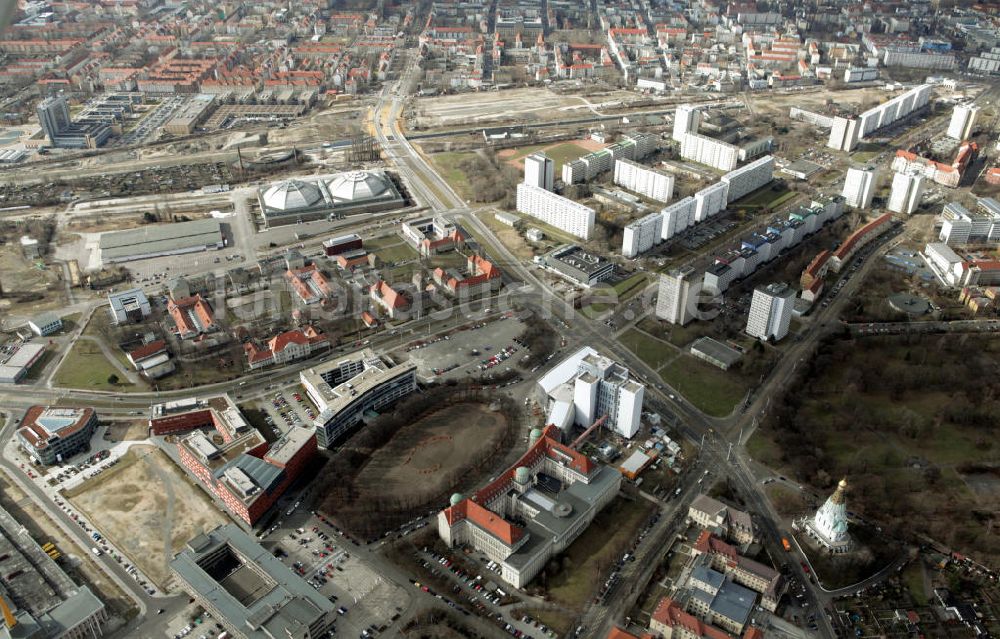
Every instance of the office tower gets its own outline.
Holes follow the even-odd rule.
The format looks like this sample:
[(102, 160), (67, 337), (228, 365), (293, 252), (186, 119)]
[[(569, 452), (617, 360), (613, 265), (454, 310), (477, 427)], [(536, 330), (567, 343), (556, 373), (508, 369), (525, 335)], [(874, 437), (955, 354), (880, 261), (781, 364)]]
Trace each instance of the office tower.
[(71, 124), (71, 119), (68, 105), (64, 97), (60, 95), (46, 98), (39, 103), (36, 110), (40, 125), (51, 143), (57, 135)]
[(973, 131), (978, 113), (980, 109), (976, 106), (968, 104), (964, 105), (956, 105), (953, 112), (947, 131), (947, 136), (956, 139), (960, 141), (969, 139)]

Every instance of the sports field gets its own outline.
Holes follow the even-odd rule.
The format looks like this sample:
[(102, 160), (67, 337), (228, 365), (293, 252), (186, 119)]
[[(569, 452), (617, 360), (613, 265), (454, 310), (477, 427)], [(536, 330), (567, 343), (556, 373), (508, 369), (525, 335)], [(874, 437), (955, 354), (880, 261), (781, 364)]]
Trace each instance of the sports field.
[(523, 161), (526, 156), (536, 152), (542, 151), (555, 162), (555, 175), (560, 175), (563, 164), (579, 158), (588, 153), (605, 148), (607, 145), (586, 139), (546, 144), (532, 145), (501, 150), (498, 155), (509, 164), (521, 170), (525, 167)]

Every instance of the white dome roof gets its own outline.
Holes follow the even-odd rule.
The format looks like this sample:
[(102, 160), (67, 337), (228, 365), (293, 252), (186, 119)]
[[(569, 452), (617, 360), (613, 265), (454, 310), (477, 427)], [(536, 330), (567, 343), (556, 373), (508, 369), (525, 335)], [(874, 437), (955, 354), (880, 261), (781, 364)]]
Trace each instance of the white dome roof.
[(387, 190), (388, 186), (384, 177), (367, 171), (355, 171), (342, 174), (329, 182), (328, 188), (332, 197), (337, 200), (350, 201), (359, 201), (377, 197)]
[(322, 194), (316, 185), (293, 179), (279, 183), (269, 188), (264, 194), (264, 202), (269, 208), (285, 211), (307, 208), (322, 199)]

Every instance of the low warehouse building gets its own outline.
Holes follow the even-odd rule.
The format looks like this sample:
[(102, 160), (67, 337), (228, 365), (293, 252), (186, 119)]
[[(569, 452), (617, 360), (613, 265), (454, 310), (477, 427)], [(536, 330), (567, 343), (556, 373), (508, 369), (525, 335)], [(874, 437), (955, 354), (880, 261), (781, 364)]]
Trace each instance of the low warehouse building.
[(212, 249), (222, 249), (225, 245), (220, 222), (212, 217), (193, 221), (143, 226), (136, 229), (101, 234), (100, 241), (101, 261), (104, 265), (121, 262), (184, 254)]

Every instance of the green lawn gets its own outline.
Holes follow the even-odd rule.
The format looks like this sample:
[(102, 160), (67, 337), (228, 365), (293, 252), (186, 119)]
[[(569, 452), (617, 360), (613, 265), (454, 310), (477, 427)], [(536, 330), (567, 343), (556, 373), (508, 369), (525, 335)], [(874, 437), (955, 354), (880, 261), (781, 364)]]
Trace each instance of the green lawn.
[(621, 335), (619, 341), (633, 352), (644, 362), (656, 371), (678, 355), (678, 351), (670, 345), (633, 328)]
[(734, 373), (721, 370), (710, 364), (700, 361), (689, 355), (685, 355), (659, 371), (661, 378), (690, 402), (707, 414), (718, 417), (728, 416), (737, 404), (742, 400), (747, 391), (746, 383)]
[(388, 264), (402, 262), (414, 259), (418, 257), (417, 251), (412, 247), (404, 242), (399, 242), (397, 244), (378, 249), (375, 253), (384, 263)]
[[(633, 541), (635, 535), (656, 506), (641, 498), (632, 502), (619, 496), (597, 515), (589, 527), (570, 546), (562, 555), (550, 561), (543, 573), (542, 581), (553, 599), (580, 612), (597, 590), (602, 574), (616, 558), (612, 555)], [(555, 573), (550, 572), (554, 565), (559, 567)]]
[[(55, 386), (95, 390), (112, 390), (135, 389), (135, 385), (129, 382), (107, 359), (102, 353), (97, 345), (86, 341), (78, 341), (61, 365), (54, 378)], [(116, 385), (109, 384), (108, 380), (111, 375), (118, 375), (120, 382)]]
[(466, 152), (447, 152), (435, 153), (429, 156), (435, 166), (451, 187), (462, 197), (468, 199), (472, 194), (471, 186), (467, 176), (458, 166), (462, 160), (474, 156), (476, 152), (468, 151)]
[(621, 302), (642, 291), (646, 282), (646, 277), (645, 273), (638, 273), (615, 284), (613, 287)]
[[(561, 142), (550, 147), (543, 152), (554, 161), (554, 169), (557, 176), (561, 175), (562, 165), (589, 153), (584, 149), (573, 141)], [(528, 155), (543, 150), (548, 144), (540, 144), (517, 148), (515, 154), (504, 159), (510, 162), (516, 162), (521, 160)]]
[(796, 192), (783, 188), (776, 190), (772, 186), (760, 189), (751, 193), (732, 204), (730, 208), (737, 209), (755, 209), (768, 207), (773, 209), (782, 203), (795, 196)]
[(910, 562), (901, 575), (904, 584), (917, 605), (926, 605), (928, 600), (924, 586), (923, 571), (924, 569), (920, 561)]

